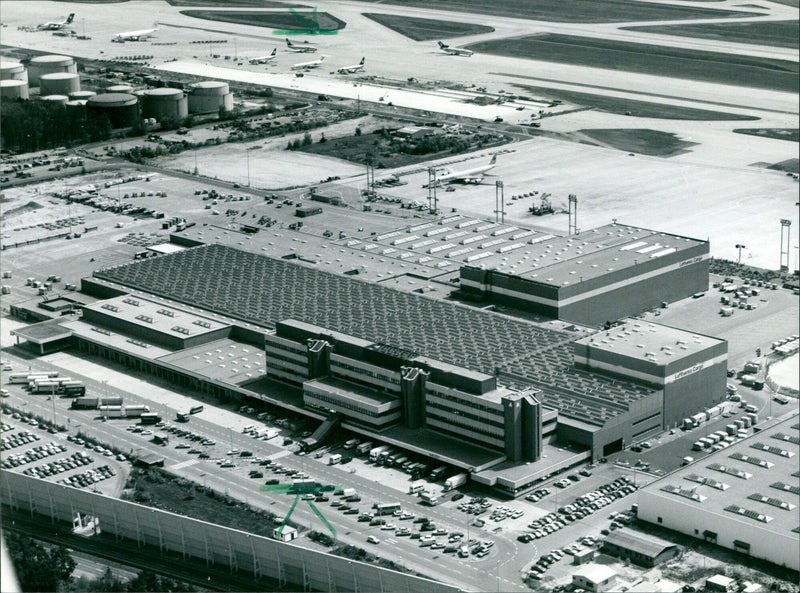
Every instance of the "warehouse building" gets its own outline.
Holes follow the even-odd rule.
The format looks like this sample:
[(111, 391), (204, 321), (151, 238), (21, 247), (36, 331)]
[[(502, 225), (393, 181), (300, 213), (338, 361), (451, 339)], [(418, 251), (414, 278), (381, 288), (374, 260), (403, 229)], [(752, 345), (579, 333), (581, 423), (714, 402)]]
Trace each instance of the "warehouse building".
[[(574, 333), (544, 328), (524, 321), (403, 292), (220, 245), (204, 245), (178, 253), (96, 272), (81, 282), (84, 290), (101, 297), (116, 295), (130, 287), (271, 329), (283, 320), (294, 319), (375, 344), (388, 344), (440, 362), (496, 377), (498, 384), (515, 386), (519, 390), (534, 388), (543, 410), (557, 411), (557, 419), (542, 415), (542, 435), (549, 435), (553, 429), (565, 443), (589, 449), (591, 458), (596, 459), (621, 449), (624, 445), (659, 432), (664, 428), (664, 389), (631, 376), (610, 374), (574, 365)], [(522, 476), (514, 482), (513, 491), (528, 484)]]
[(636, 320), (626, 320), (620, 325), (576, 341), (573, 346), (576, 367), (626, 378), (652, 385), (663, 392), (663, 408), (641, 425), (644, 430), (647, 424), (657, 425), (663, 429), (678, 426), (684, 418), (705, 410), (726, 399), (725, 384), (727, 369), (727, 341), (657, 324)]
[(800, 501), (798, 458), (800, 451), (800, 423), (796, 412), (788, 418), (762, 427), (760, 431), (650, 484), (638, 492), (638, 518), (747, 555), (798, 571), (800, 567), (800, 527), (798, 523), (798, 508)]
[(659, 305), (682, 299), (708, 289), (709, 242), (615, 223), (570, 236), (559, 237), (516, 228), (512, 234), (519, 240), (505, 245), (502, 236), (494, 237), (501, 229), (494, 229), (479, 246), (497, 248), (470, 256), (471, 260), (460, 268), (460, 287), (465, 294), (585, 325), (598, 326), (628, 316), (635, 315)]

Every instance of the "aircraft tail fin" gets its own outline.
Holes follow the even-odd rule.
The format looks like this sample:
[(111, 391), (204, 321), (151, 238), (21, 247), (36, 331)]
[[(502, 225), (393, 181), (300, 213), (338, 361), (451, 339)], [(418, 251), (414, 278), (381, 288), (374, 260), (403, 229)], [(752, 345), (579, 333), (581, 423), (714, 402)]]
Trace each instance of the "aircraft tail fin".
[(497, 157), (496, 153), (492, 158), (490, 162), (491, 166), (492, 165), (496, 164)]
[(272, 53), (269, 55), (276, 55), (277, 49), (278, 48), (274, 48)]
[(70, 13), (66, 21), (66, 24), (71, 24), (74, 18), (75, 14), (76, 13)]
[(285, 39), (288, 47), (292, 47), (292, 45), (291, 41), (287, 38)]
[(445, 49), (449, 46), (440, 41), (438, 41), (438, 44), (441, 49)]
[(362, 57), (361, 61), (360, 61), (359, 65), (364, 65), (365, 61), (365, 57)]

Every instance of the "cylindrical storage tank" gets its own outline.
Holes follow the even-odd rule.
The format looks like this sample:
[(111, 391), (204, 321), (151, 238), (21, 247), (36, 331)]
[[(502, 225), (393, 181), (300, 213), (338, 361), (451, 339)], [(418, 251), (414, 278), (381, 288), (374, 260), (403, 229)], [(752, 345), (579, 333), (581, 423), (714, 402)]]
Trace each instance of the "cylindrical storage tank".
[(25, 99), (29, 98), (28, 84), (26, 81), (13, 79), (7, 79), (5, 80), (0, 80), (0, 96), (4, 100)]
[(69, 97), (71, 101), (81, 100), (85, 101), (97, 94), (93, 91), (83, 90), (73, 92), (69, 93)]
[(149, 89), (143, 94), (142, 113), (144, 117), (153, 117), (160, 121), (165, 119), (184, 120), (188, 115), (188, 104), (186, 95), (182, 90), (173, 88), (163, 87), (164, 88)]
[(0, 58), (0, 80), (10, 80), (8, 79), (28, 81), (28, 74), (24, 65), (17, 61), (4, 59)]
[(87, 113), (89, 117), (94, 117), (106, 114), (113, 128), (129, 127), (135, 124), (138, 120), (138, 98), (132, 95), (121, 93), (108, 93), (93, 96), (87, 100)]
[(111, 93), (130, 93), (133, 91), (133, 87), (129, 85), (125, 84), (116, 84), (118, 85), (113, 85), (106, 88), (104, 92)]
[(63, 106), (67, 103), (69, 99), (67, 95), (61, 95), (55, 94), (53, 95), (40, 96), (40, 100), (49, 102), (53, 103), (57, 103)]
[(39, 79), (40, 91), (40, 95), (51, 95), (56, 94), (69, 95), (80, 90), (80, 79), (78, 74), (68, 73), (52, 73), (41, 75)]
[(191, 87), (188, 98), (188, 109), (189, 113), (217, 113), (222, 109), (229, 112), (233, 107), (233, 96), (229, 89), (228, 83), (217, 81), (204, 81), (190, 85)]
[(28, 67), (29, 83), (34, 86), (38, 84), (41, 76), (45, 74), (58, 73), (77, 73), (77, 67), (74, 59), (68, 56), (54, 55), (46, 55), (33, 58)]

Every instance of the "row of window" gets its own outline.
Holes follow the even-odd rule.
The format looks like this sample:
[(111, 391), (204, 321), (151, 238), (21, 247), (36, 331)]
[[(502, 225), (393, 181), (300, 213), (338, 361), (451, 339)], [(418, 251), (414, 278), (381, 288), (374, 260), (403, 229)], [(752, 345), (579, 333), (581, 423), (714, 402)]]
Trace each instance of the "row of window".
[(306, 351), (306, 348), (299, 344), (293, 343), (292, 342), (293, 346), (290, 346), (277, 341), (275, 341), (268, 336), (266, 346), (269, 348), (273, 348), (290, 352), (297, 354), (305, 355)]
[(426, 409), (439, 409), (444, 412), (465, 418), (474, 421), (483, 426), (493, 426), (502, 431), (505, 427), (504, 421), (500, 421), (495, 418), (489, 418), (453, 408), (452, 406), (445, 404), (439, 403), (428, 394), (426, 398)]
[(365, 375), (397, 385), (400, 385), (400, 380), (399, 373), (395, 375), (388, 375), (380, 373), (360, 367), (347, 364), (338, 360), (331, 359), (331, 370), (333, 371), (334, 366), (342, 368), (358, 374)]
[(430, 418), (426, 420), (428, 427), (440, 433), (473, 443), (479, 446), (497, 448), (503, 449), (504, 443), (498, 439), (472, 436), (471, 434), (453, 430), (449, 428), (449, 424)]
[(349, 401), (332, 396), (320, 394), (315, 392), (310, 392), (306, 391), (304, 394), (304, 402), (306, 398), (319, 400), (327, 403), (336, 408), (342, 408), (354, 411), (367, 416), (377, 418), (393, 412), (391, 411), (380, 413), (369, 410), (356, 405)]
[(445, 415), (429, 408), (426, 412), (426, 421), (433, 420), (446, 423), (447, 425), (456, 426), (465, 431), (476, 434), (482, 435), (487, 438), (502, 439), (504, 433), (490, 430), (481, 426), (475, 426), (467, 421), (461, 421)]
[(497, 407), (489, 406), (473, 401), (470, 399), (447, 393), (444, 388), (430, 382), (427, 386), (427, 390), (436, 394), (436, 396), (446, 400), (458, 403), (464, 406), (474, 408), (488, 414), (496, 415), (497, 414), (502, 413)]

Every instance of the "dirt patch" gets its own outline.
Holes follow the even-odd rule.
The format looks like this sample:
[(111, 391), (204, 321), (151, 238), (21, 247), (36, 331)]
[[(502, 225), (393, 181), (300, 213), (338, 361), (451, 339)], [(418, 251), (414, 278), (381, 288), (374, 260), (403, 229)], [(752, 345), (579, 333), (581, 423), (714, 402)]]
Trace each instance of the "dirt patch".
[(796, 158), (793, 158), (773, 164), (767, 167), (768, 169), (781, 171), (785, 172), (790, 173), (800, 174), (800, 159)]
[(735, 22), (669, 25), (657, 26), (625, 27), (621, 29), (677, 36), (756, 44), (797, 49), (800, 45), (800, 21), (788, 21), (750, 22), (739, 23)]
[(210, 10), (183, 10), (181, 14), (195, 18), (214, 21), (263, 27), (293, 31), (300, 31), (310, 34), (337, 31), (345, 28), (346, 23), (326, 12), (313, 12), (315, 13), (289, 11), (285, 12), (220, 11)]
[(757, 14), (689, 6), (680, 6), (642, 2), (635, 0), (573, 0), (566, 2), (559, 0), (496, 0), (490, 3), (483, 0), (380, 0), (381, 3), (440, 10), (555, 22), (586, 23), (600, 23), (715, 18), (724, 18), (748, 16), (761, 16)]
[(800, 142), (800, 129), (794, 128), (739, 128), (732, 131), (736, 133), (756, 136), (773, 139), (779, 139), (794, 142)]
[(681, 140), (674, 134), (650, 129), (584, 129), (577, 132), (600, 142), (605, 145), (627, 152), (631, 152), (650, 156), (669, 157), (688, 152), (688, 148), (698, 143)]
[(488, 26), (461, 22), (409, 17), (398, 15), (375, 13), (361, 13), (366, 17), (382, 25), (415, 41), (422, 41), (494, 32), (495, 28)]
[(482, 53), (605, 69), (684, 79), (797, 93), (800, 89), (800, 81), (798, 63), (789, 61), (655, 45), (596, 38), (556, 34), (544, 34), (507, 39), (494, 39), (469, 45), (468, 49)]
[(19, 216), (41, 209), (45, 207), (38, 203), (34, 201), (30, 201), (25, 204), (11, 209), (4, 212), (3, 215), (4, 218), (10, 218)]
[(545, 87), (520, 84), (513, 84), (518, 88), (541, 97), (546, 97), (550, 100), (557, 99), (570, 103), (590, 107), (599, 111), (615, 114), (649, 118), (673, 120), (709, 121), (751, 121), (760, 119), (756, 117), (708, 110), (683, 107), (667, 104), (635, 100)]

